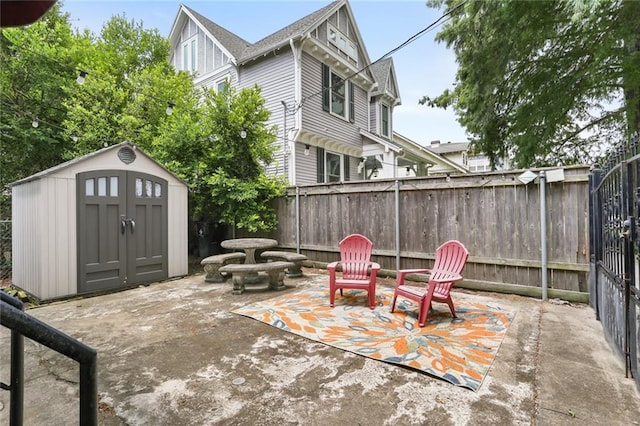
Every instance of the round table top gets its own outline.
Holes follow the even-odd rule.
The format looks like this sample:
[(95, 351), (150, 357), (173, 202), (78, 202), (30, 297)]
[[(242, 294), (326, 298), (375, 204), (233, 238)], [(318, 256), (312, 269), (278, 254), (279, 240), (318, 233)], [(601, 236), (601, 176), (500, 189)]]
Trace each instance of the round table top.
[(231, 239), (223, 241), (219, 244), (224, 248), (229, 249), (253, 249), (268, 248), (277, 246), (278, 244), (277, 240), (265, 238), (240, 238), (236, 239)]

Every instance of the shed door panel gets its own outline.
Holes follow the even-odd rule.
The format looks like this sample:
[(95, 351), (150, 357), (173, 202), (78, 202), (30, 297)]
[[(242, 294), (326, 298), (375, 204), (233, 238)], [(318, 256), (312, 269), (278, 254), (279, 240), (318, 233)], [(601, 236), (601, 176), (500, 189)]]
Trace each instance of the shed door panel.
[(124, 171), (102, 171), (78, 173), (78, 292), (83, 293), (114, 289), (138, 283), (166, 279), (168, 275), (167, 202), (167, 181), (148, 174)]
[(79, 292), (98, 291), (120, 287), (126, 280), (126, 272), (124, 268), (124, 257), (126, 250), (126, 239), (121, 236), (121, 207), (126, 204), (126, 194), (121, 183), (126, 179), (126, 171), (108, 171), (82, 173), (78, 175), (78, 198), (79, 202), (78, 233)]
[(127, 249), (129, 253), (128, 271), (129, 283), (147, 282), (164, 279), (168, 277), (168, 264), (167, 255), (168, 247), (167, 228), (168, 224), (167, 205), (167, 181), (151, 175), (141, 173), (129, 172), (128, 181), (127, 215), (135, 224), (131, 223), (127, 232), (129, 237)]

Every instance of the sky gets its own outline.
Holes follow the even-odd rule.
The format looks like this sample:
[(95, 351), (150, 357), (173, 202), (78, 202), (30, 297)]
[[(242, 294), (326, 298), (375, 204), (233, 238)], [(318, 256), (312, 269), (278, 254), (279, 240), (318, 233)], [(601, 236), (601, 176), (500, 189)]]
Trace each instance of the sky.
[[(145, 0), (118, 1), (104, 0), (61, 0), (64, 12), (70, 13), (71, 24), (80, 30), (87, 28), (98, 36), (102, 27), (112, 16), (119, 15), (143, 24), (144, 29), (156, 28), (162, 36), (168, 37), (181, 2), (219, 25), (248, 41), (253, 43), (307, 15), (327, 5), (331, 1), (293, 0), (244, 0), (234, 1), (212, 0)], [(392, 55), (398, 83), (402, 104), (394, 109), (394, 130), (421, 145), (427, 145), (434, 140), (445, 142), (462, 142), (468, 140), (465, 131), (457, 122), (453, 111), (433, 108), (417, 103), (424, 96), (435, 97), (453, 85), (457, 68), (454, 52), (434, 40), (441, 27), (437, 26)], [(443, 11), (426, 7), (426, 0), (351, 0), (350, 5), (370, 60), (375, 61), (400, 45), (439, 19)]]

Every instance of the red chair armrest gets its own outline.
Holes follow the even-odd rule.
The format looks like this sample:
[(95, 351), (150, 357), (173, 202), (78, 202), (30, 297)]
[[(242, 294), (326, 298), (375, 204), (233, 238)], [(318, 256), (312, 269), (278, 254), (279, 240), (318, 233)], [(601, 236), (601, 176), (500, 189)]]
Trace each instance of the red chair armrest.
[(404, 270), (398, 270), (397, 273), (396, 285), (398, 286), (403, 284), (406, 276), (412, 274), (429, 273), (432, 271), (429, 269), (406, 269)]
[(457, 274), (445, 273), (445, 275), (440, 276), (436, 278), (437, 277), (432, 277), (431, 276), (430, 281), (437, 282), (456, 282), (462, 280), (463, 278), (461, 275)]
[(328, 264), (327, 265), (327, 269), (335, 269), (340, 262), (339, 261), (336, 261), (332, 262)]

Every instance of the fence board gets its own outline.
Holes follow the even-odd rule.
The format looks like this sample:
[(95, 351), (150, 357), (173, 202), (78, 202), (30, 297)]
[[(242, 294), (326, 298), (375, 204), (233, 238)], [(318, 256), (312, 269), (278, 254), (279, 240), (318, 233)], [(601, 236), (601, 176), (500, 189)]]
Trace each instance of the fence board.
[[(524, 185), (517, 178), (524, 171), (473, 174), (445, 177), (407, 178), (399, 180), (399, 231), (401, 268), (430, 267), (436, 248), (448, 239), (460, 239), (470, 252), (469, 262), (465, 270), (465, 278), (483, 281), (539, 287), (541, 283), (540, 189), (537, 181)], [(374, 254), (384, 268), (396, 269), (396, 196), (394, 179), (371, 181), (299, 186), (300, 216), (300, 250), (316, 262), (336, 261), (338, 242), (348, 234), (361, 232), (374, 242)], [(555, 288), (587, 292), (586, 277), (588, 266), (588, 166), (565, 167), (565, 181), (546, 185), (549, 277)], [(296, 216), (295, 188), (289, 188), (286, 196), (275, 201), (280, 223), (277, 230), (268, 234), (283, 247), (296, 248)]]

